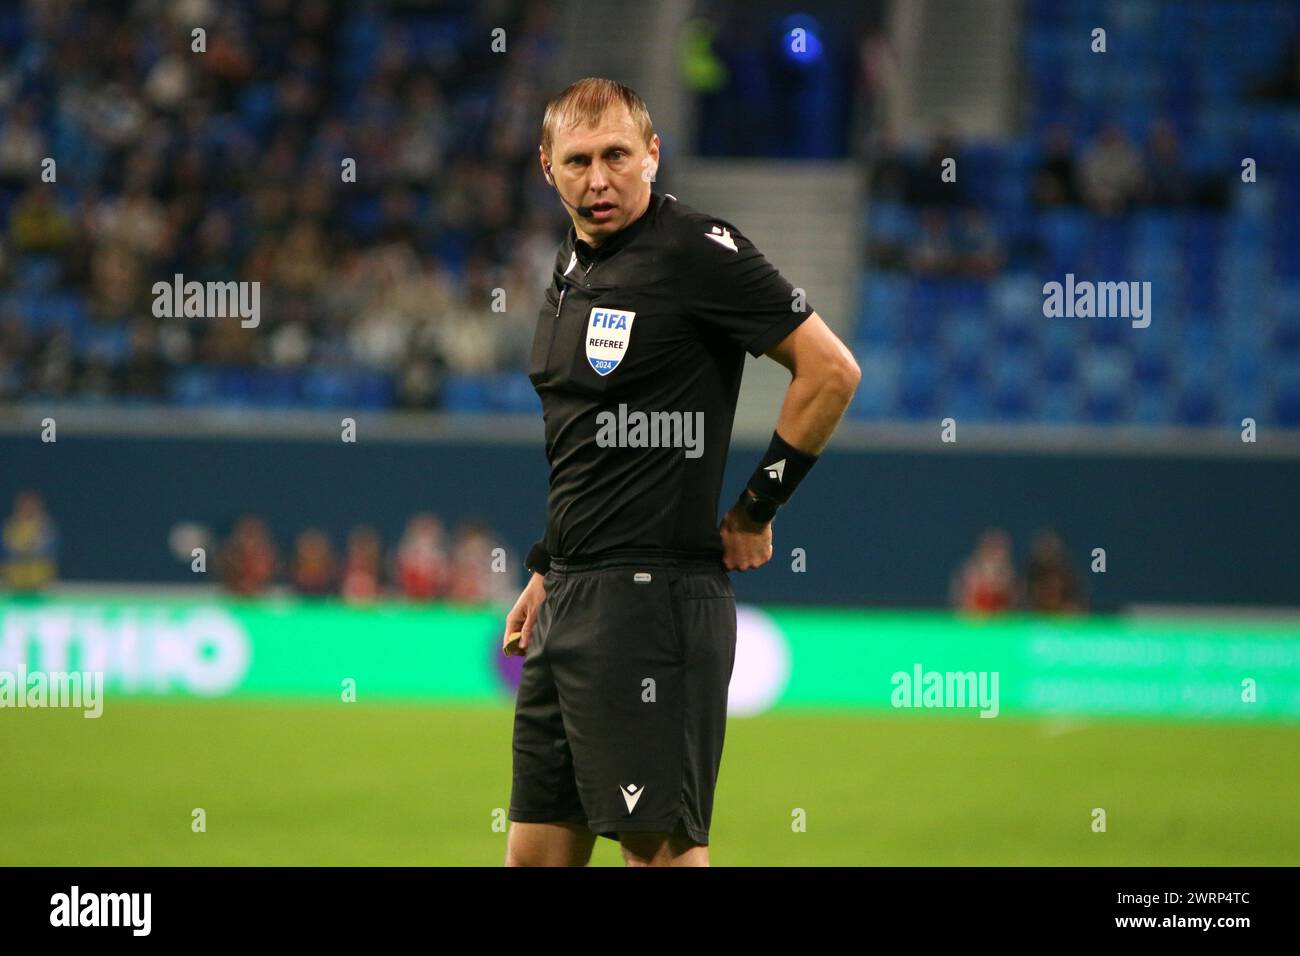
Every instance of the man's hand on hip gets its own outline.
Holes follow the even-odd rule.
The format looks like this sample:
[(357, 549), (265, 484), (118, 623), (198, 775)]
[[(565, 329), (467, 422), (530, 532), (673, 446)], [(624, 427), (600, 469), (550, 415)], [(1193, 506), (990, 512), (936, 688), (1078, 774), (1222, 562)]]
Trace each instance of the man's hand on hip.
[(764, 565), (773, 555), (772, 535), (772, 523), (758, 524), (752, 521), (739, 506), (735, 506), (724, 515), (719, 529), (724, 547), (723, 563), (727, 570), (745, 571)]

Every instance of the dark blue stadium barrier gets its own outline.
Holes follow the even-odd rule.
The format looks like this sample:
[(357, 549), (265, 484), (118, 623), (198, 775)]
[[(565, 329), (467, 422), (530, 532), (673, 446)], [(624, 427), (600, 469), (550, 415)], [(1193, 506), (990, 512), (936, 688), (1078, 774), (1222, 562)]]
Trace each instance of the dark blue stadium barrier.
[[(1096, 606), (1114, 608), (1130, 602), (1300, 604), (1300, 507), (1300, 460), (1087, 454), (1052, 455), (963, 453), (949, 451), (830, 451), (776, 522), (776, 557), (764, 568), (735, 577), (736, 592), (747, 601), (943, 605), (951, 572), (970, 552), (981, 529), (1000, 525), (1013, 535), (1017, 563), (1022, 565), (1034, 530), (1051, 524), (1063, 532)], [(62, 531), (61, 570), (67, 579), (193, 582), (193, 574), (168, 552), (168, 532), (177, 521), (200, 521), (225, 536), (238, 515), (250, 511), (264, 515), (283, 551), (306, 526), (321, 526), (338, 546), (353, 523), (372, 523), (391, 547), (412, 512), (433, 510), (451, 524), (471, 516), (486, 520), (518, 558), (542, 530), (548, 470), (541, 445), (387, 443), (366, 438), (366, 420), (360, 417), (357, 445), (337, 440), (82, 437), (64, 430), (53, 445), (32, 436), (0, 435), (0, 513), (7, 514), (15, 491), (28, 486), (41, 490)], [(753, 468), (757, 449), (732, 449), (723, 497), (728, 500)], [(1107, 549), (1107, 573), (1086, 572), (1093, 547)], [(805, 548), (807, 572), (791, 571), (793, 548)], [(1286, 398), (1300, 412), (1300, 382), (1292, 382)]]

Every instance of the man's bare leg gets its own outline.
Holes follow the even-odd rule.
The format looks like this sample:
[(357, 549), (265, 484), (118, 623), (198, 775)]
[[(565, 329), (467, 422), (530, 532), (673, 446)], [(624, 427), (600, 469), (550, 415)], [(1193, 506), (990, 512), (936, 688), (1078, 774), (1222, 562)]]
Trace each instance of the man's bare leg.
[(696, 844), (687, 834), (683, 823), (680, 819), (673, 834), (623, 832), (619, 834), (626, 866), (709, 866), (708, 846)]
[(569, 823), (529, 823), (511, 822), (507, 839), (506, 866), (587, 866), (597, 837), (586, 826)]

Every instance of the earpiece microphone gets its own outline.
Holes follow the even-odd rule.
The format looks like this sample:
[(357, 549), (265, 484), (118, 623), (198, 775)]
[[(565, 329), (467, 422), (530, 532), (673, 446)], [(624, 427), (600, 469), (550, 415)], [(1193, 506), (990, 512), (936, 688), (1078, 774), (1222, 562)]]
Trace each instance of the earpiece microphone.
[(558, 187), (555, 183), (552, 175), (549, 163), (546, 169), (546, 177), (549, 184), (553, 186), (562, 202), (563, 202), (584, 218), (593, 218), (593, 210), (591, 206), (576, 206), (568, 202), (560, 192)]

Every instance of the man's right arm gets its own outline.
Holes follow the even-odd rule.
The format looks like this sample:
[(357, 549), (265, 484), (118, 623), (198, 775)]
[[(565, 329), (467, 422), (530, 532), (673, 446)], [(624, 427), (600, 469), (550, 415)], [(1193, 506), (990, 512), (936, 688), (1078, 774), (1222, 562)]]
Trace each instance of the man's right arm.
[[(525, 564), (530, 574), (525, 587), (507, 617), (503, 646), (503, 652), (509, 655), (523, 656), (531, 640), (540, 607), (545, 599), (544, 576), (549, 567), (549, 555), (545, 549), (543, 541), (538, 541), (529, 551)], [(521, 634), (517, 643), (512, 644), (510, 639), (513, 634)]]

